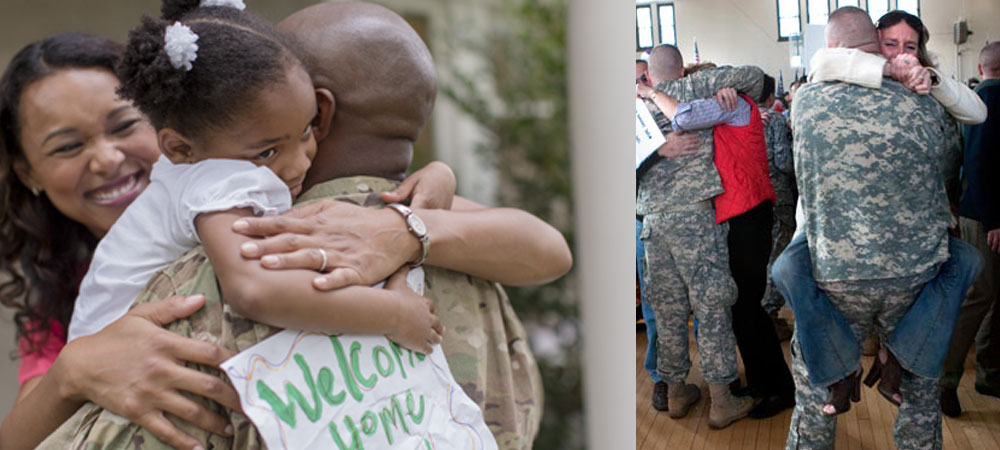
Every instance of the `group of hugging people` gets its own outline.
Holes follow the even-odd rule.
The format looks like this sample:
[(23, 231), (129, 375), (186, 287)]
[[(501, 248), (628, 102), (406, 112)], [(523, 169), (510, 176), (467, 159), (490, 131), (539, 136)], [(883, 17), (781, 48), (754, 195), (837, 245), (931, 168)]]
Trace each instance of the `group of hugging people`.
[[(261, 448), (264, 443), (241, 411), (239, 397), (217, 369), (222, 361), (285, 327), (318, 332), (384, 335), (405, 348), (427, 353), (439, 342), (458, 384), (480, 408), (500, 448), (530, 448), (541, 419), (541, 381), (522, 326), (499, 284), (543, 284), (567, 273), (573, 260), (560, 232), (527, 212), (510, 208), (487, 208), (455, 195), (455, 176), (445, 164), (433, 163), (407, 177), (414, 142), (430, 116), (437, 91), (434, 67), (428, 48), (400, 16), (382, 7), (359, 2), (323, 3), (296, 12), (275, 26), (246, 12), (241, 0), (164, 0), (160, 18), (144, 16), (124, 46), (104, 37), (73, 33), (55, 35), (24, 47), (9, 63), (0, 83), (0, 271), (0, 300), (15, 309), (20, 358), (18, 399), (0, 428), (0, 448), (244, 448)], [(411, 292), (403, 282), (413, 266), (423, 271), (426, 298)], [(386, 279), (385, 289), (368, 287)]]
[[(776, 196), (767, 180), (775, 159), (758, 110), (764, 75), (755, 67), (724, 67), (685, 72), (679, 50), (669, 45), (656, 46), (649, 55), (646, 86), (637, 78), (637, 92), (655, 116), (667, 142), (638, 174), (637, 211), (642, 217), (646, 294), (655, 315), (658, 387), (652, 405), (679, 419), (700, 399), (699, 388), (685, 382), (689, 370), (687, 318), (693, 310), (702, 372), (710, 391), (709, 425), (717, 429), (745, 416), (769, 417), (794, 404), (785, 448), (833, 448), (836, 418), (860, 399), (860, 343), (871, 334), (882, 344), (864, 382), (900, 409), (894, 431), (898, 449), (941, 449), (941, 412), (956, 417), (961, 411), (955, 392), (970, 345), (977, 341), (977, 392), (1000, 397), (1000, 342), (996, 320), (996, 259), (1000, 248), (995, 181), (998, 107), (994, 79), (1000, 77), (1000, 43), (989, 43), (980, 51), (979, 73), (987, 79), (976, 92), (936, 71), (926, 51), (929, 33), (917, 16), (893, 10), (874, 23), (863, 9), (843, 6), (830, 14), (825, 33), (826, 47), (812, 57), (809, 79), (794, 94), (789, 114), (798, 205), (797, 232), (769, 269), (773, 284), (794, 311), (795, 329), (791, 344), (792, 366), (789, 370), (761, 304), (767, 273), (771, 218), (753, 219), (759, 208), (770, 212)], [(747, 387), (740, 386), (736, 362), (737, 344), (746, 369)], [(964, 124), (964, 150), (958, 123)]]

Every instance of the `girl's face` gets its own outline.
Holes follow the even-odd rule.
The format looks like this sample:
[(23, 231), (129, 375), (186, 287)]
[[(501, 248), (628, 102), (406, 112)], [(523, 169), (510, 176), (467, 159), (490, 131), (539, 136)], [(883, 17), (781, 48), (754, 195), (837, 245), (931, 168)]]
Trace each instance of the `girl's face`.
[(303, 180), (316, 152), (316, 141), (312, 131), (312, 124), (317, 114), (317, 105), (315, 92), (309, 76), (301, 66), (297, 65), (289, 69), (283, 82), (271, 85), (259, 91), (255, 100), (245, 113), (234, 119), (232, 125), (220, 131), (208, 131), (202, 138), (191, 140), (193, 160), (213, 158), (237, 159), (250, 161), (259, 166), (267, 166), (288, 185), (293, 198), (301, 192)]
[(20, 138), (26, 161), (14, 162), (14, 171), (28, 188), (38, 188), (60, 212), (83, 225), (97, 237), (102, 237), (128, 206), (148, 184), (151, 166), (159, 156), (154, 130), (144, 116), (128, 102), (120, 100), (115, 92), (120, 82), (111, 72), (103, 69), (63, 69), (24, 88), (19, 104)]
[(890, 59), (901, 53), (911, 55), (916, 57), (918, 52), (919, 38), (917, 32), (904, 21), (901, 21), (897, 24), (879, 31), (880, 43), (880, 49), (883, 56)]

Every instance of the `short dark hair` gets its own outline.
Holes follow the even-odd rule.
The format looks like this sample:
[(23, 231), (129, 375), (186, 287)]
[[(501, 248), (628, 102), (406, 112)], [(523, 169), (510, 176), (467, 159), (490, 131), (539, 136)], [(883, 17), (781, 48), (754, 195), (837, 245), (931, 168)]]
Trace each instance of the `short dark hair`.
[[(144, 15), (140, 25), (130, 31), (124, 57), (116, 72), (123, 83), (118, 92), (124, 98), (132, 100), (149, 118), (155, 128), (172, 127), (191, 138), (208, 130), (227, 126), (250, 105), (254, 98), (251, 94), (264, 85), (283, 81), (291, 64), (301, 64), (294, 44), (270, 24), (249, 13), (230, 7), (199, 7), (199, 0), (167, 0), (163, 3), (161, 20)], [(164, 36), (166, 27), (178, 21), (187, 26), (198, 36), (197, 56), (190, 70), (174, 67), (164, 49)]]
[(45, 337), (53, 321), (67, 328), (72, 313), (80, 279), (98, 240), (86, 227), (62, 214), (45, 195), (36, 196), (19, 180), (14, 171), (14, 162), (26, 162), (20, 134), (19, 104), (25, 90), (34, 83), (63, 70), (82, 69), (103, 69), (112, 74), (122, 54), (123, 45), (106, 38), (82, 33), (62, 33), (28, 44), (15, 55), (0, 78), (0, 279), (0, 302), (16, 309), (14, 317), (18, 337), (27, 338), (32, 352), (46, 342), (29, 335), (36, 333)]
[(771, 95), (775, 93), (775, 79), (769, 75), (764, 74), (764, 79), (763, 88), (759, 98), (757, 99), (757, 103), (762, 103), (766, 102)]
[(905, 22), (909, 27), (915, 31), (918, 36), (918, 44), (917, 57), (922, 66), (929, 67), (933, 67), (934, 65), (929, 56), (926, 46), (929, 39), (929, 32), (924, 25), (919, 17), (902, 10), (894, 10), (885, 14), (877, 20), (876, 27), (879, 31), (896, 25), (901, 22)]

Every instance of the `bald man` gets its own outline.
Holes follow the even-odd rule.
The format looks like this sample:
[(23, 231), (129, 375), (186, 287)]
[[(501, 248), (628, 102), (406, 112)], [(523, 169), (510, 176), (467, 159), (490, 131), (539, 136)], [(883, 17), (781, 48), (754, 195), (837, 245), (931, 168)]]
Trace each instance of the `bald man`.
[[(431, 54), (412, 28), (397, 14), (381, 6), (357, 2), (320, 3), (291, 15), (278, 28), (300, 40), (306, 65), (317, 88), (330, 91), (319, 99), (321, 125), (317, 126), (318, 150), (298, 201), (320, 200), (307, 206), (317, 223), (331, 223), (360, 206), (383, 205), (378, 193), (393, 190), (409, 168), (413, 143), (430, 116), (437, 89)], [(467, 249), (464, 253), (489, 255), (480, 262), (455, 263), (455, 248), (441, 241), (425, 264), (425, 295), (434, 300), (437, 313), (447, 328), (441, 345), (456, 380), (480, 408), (501, 449), (530, 449), (541, 419), (543, 393), (538, 368), (527, 344), (527, 335), (500, 284), (475, 276), (513, 261), (546, 259), (517, 250), (507, 256), (503, 249)], [(222, 301), (213, 272), (202, 250), (194, 250), (154, 277), (138, 299), (149, 301), (176, 295), (206, 294), (206, 306), (189, 319), (172, 323), (170, 330), (210, 341), (239, 352), (279, 330), (238, 316)], [(91, 445), (109, 449), (151, 449), (170, 448), (147, 431), (88, 403), (39, 448), (60, 449)], [(499, 208), (485, 209), (457, 196), (453, 208), (464, 211), (439, 211), (415, 209), (432, 232), (437, 227), (442, 238), (456, 230), (448, 224), (466, 223), (469, 214), (491, 217), (498, 234), (506, 227), (566, 244), (556, 230), (523, 211)], [(229, 418), (233, 426), (233, 436), (214, 435), (176, 419), (174, 425), (203, 448), (262, 448), (260, 436), (245, 416), (202, 399), (195, 399), (211, 411)], [(381, 278), (370, 274), (391, 271), (414, 259), (420, 248), (418, 240), (404, 239), (398, 255), (387, 255), (369, 267), (354, 267), (366, 277)], [(551, 278), (552, 268), (524, 267), (528, 273), (504, 272), (512, 283), (531, 284)], [(287, 219), (251, 221), (247, 233), (269, 235), (282, 231)], [(324, 236), (303, 234), (297, 240), (320, 242)], [(286, 268), (297, 267), (295, 253), (288, 253)], [(397, 214), (387, 208), (386, 217), (401, 224)], [(273, 239), (257, 242), (263, 248), (280, 243)], [(555, 263), (555, 272), (568, 270), (568, 264)], [(463, 266), (466, 274), (441, 268)], [(218, 375), (217, 369), (199, 366), (199, 370)]]
[[(668, 385), (668, 414), (673, 418), (682, 418), (700, 398), (699, 388), (685, 382), (690, 368), (687, 322), (692, 310), (700, 325), (698, 339), (702, 374), (709, 385), (711, 400), (708, 424), (714, 428), (725, 427), (748, 414), (753, 405), (752, 398), (732, 396), (728, 385), (738, 378), (731, 308), (736, 301), (736, 286), (730, 273), (726, 225), (716, 224), (712, 199), (723, 192), (720, 178), (714, 163), (714, 146), (711, 129), (696, 132), (698, 144), (693, 151), (656, 159), (645, 172), (638, 175), (637, 214), (643, 217), (642, 238), (645, 249), (645, 291), (647, 300), (654, 309), (657, 335), (657, 362), (659, 375)], [(730, 86), (759, 97), (763, 82), (763, 73), (755, 67), (709, 69), (684, 77), (683, 58), (675, 46), (663, 44), (653, 48), (649, 56), (647, 76), (654, 88), (638, 85), (638, 93), (655, 104), (659, 95), (687, 101), (714, 96), (719, 89)], [(679, 133), (672, 133), (670, 120), (658, 109), (654, 119), (669, 141)]]
[[(801, 271), (814, 273), (817, 283), (849, 325), (855, 337), (865, 336), (872, 327), (882, 336), (892, 332), (925, 283), (933, 277), (948, 257), (949, 245), (947, 230), (952, 220), (939, 167), (947, 147), (948, 116), (944, 109), (930, 97), (915, 95), (897, 82), (886, 80), (879, 91), (845, 83), (808, 83), (797, 91), (792, 117), (797, 182), (806, 215), (805, 233), (812, 266)], [(900, 448), (941, 448), (941, 423), (935, 379), (905, 373), (902, 382), (903, 397), (895, 428), (896, 445)], [(833, 448), (836, 420), (821, 410), (829, 395), (825, 388), (811, 385), (797, 338), (793, 343), (793, 374), (796, 386), (796, 403), (785, 448)], [(832, 12), (826, 29), (828, 45), (878, 52), (878, 35), (866, 12), (856, 7), (844, 7)], [(780, 257), (774, 270), (775, 282), (781, 287), (782, 266)]]
[(961, 237), (980, 250), (985, 261), (984, 271), (973, 285), (968, 297), (962, 305), (948, 351), (941, 378), (941, 407), (944, 414), (955, 418), (963, 412), (956, 393), (968, 351), (974, 340), (977, 366), (975, 388), (980, 394), (1000, 397), (1000, 292), (1000, 198), (1000, 125), (1000, 42), (993, 42), (984, 46), (980, 52), (978, 70), (983, 79), (975, 91), (987, 106), (987, 120), (980, 124), (967, 126), (964, 131), (964, 172), (967, 183), (959, 206)]

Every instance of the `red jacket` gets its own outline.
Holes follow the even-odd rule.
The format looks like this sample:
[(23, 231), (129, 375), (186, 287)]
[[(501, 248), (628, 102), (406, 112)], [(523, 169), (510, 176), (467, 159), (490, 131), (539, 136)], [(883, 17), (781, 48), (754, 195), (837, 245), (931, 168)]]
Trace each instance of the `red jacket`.
[(715, 197), (716, 222), (720, 224), (749, 210), (767, 200), (776, 203), (776, 195), (770, 182), (764, 129), (756, 103), (744, 94), (739, 95), (751, 106), (750, 123), (741, 127), (726, 124), (716, 125), (713, 130), (714, 144), (714, 159), (725, 192)]

